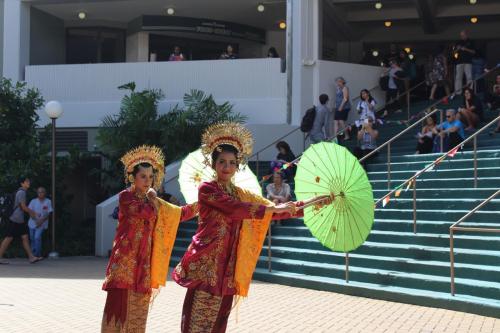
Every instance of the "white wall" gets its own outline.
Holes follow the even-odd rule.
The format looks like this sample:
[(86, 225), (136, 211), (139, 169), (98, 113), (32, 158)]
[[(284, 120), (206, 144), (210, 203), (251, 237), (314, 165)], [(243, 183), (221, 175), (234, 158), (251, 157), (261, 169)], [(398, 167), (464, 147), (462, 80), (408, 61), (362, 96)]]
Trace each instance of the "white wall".
[(3, 24), (3, 66), (3, 76), (11, 79), (15, 81), (21, 80), (24, 74), (24, 67), (29, 64), (30, 28), (30, 4), (19, 0), (4, 1)]
[[(126, 92), (116, 89), (120, 85), (133, 81), (137, 83), (137, 90), (148, 88), (162, 89), (167, 98), (160, 105), (160, 112), (167, 112), (172, 104), (182, 103), (183, 95), (193, 89), (200, 89), (208, 93), (212, 93), (218, 102), (228, 101), (234, 104), (234, 110), (248, 116), (248, 124), (282, 124), (286, 122), (286, 75), (280, 72), (280, 59), (269, 59), (246, 59), (227, 61), (198, 61), (176, 62), (96, 64), (72, 65), (30, 66), (26, 67), (26, 80), (30, 86), (39, 88), (45, 100), (58, 100), (63, 104), (64, 114), (58, 121), (58, 125), (64, 127), (97, 127), (104, 116), (118, 113), (120, 101)], [(43, 126), (48, 123), (48, 119), (40, 112), (41, 119), (38, 125)]]

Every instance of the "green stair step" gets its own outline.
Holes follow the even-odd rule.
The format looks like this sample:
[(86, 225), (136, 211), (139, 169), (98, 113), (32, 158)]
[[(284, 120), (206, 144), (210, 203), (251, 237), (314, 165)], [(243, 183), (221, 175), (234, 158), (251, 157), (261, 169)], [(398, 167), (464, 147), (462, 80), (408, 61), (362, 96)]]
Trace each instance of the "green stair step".
[[(350, 266), (349, 271), (349, 278), (355, 281), (381, 285), (384, 286), (393, 286), (423, 290), (430, 290), (444, 293), (450, 290), (450, 277), (424, 274), (393, 271), (377, 268), (378, 269), (354, 266)], [(345, 276), (345, 265), (339, 265), (322, 263), (321, 265), (305, 261), (276, 258), (272, 258), (272, 265), (276, 270), (308, 275), (334, 278), (341, 279)], [(461, 293), (477, 297), (496, 299), (500, 299), (500, 283), (489, 281), (482, 281), (474, 279), (468, 279), (456, 277), (455, 282), (456, 287)], [(267, 268), (267, 258), (261, 256), (257, 267), (263, 268)]]
[(494, 299), (475, 297), (461, 294), (460, 290), (457, 290), (456, 296), (452, 296), (448, 293), (444, 292), (437, 292), (417, 289), (388, 286), (352, 281), (346, 284), (345, 280), (326, 277), (312, 276), (301, 274), (285, 272), (274, 270), (270, 273), (265, 269), (257, 268), (254, 274), (254, 279), (262, 281), (281, 284), (298, 287), (342, 293), (351, 295), (419, 305), (436, 307), (479, 314), (485, 316), (500, 318), (500, 302)]
[[(450, 265), (449, 261), (424, 261), (401, 257), (387, 256), (376, 256), (365, 254), (351, 253), (349, 256), (349, 262), (350, 266), (370, 268), (382, 268), (389, 271), (396, 271), (410, 273), (417, 273), (437, 275), (446, 277), (450, 277)], [(298, 249), (291, 247), (272, 247), (272, 258), (279, 258), (306, 261), (320, 265), (324, 263), (330, 264), (345, 265), (345, 254), (331, 251), (303, 249)], [(455, 273), (457, 277), (496, 282), (500, 281), (500, 268), (475, 264), (459, 263), (455, 263)], [(264, 247), (261, 254), (263, 261), (267, 262), (267, 247)]]
[[(417, 209), (417, 220), (427, 220), (444, 221), (455, 222), (467, 214), (470, 210), (442, 210), (442, 211), (423, 209)], [(375, 219), (398, 219), (413, 220), (413, 209), (397, 209), (391, 208), (391, 202), (384, 208), (379, 208), (375, 209)], [(479, 210), (474, 215), (474, 220), (480, 222), (498, 222), (499, 216), (497, 211), (489, 211)]]

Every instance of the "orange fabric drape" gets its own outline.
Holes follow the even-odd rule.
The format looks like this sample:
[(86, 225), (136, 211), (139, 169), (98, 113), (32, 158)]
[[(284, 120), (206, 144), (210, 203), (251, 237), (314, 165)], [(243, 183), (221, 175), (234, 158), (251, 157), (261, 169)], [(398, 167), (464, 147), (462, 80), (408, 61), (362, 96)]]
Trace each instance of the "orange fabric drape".
[(181, 216), (181, 208), (167, 202), (158, 198), (159, 204), (157, 221), (153, 233), (153, 238), (151, 262), (151, 288), (157, 289), (165, 285), (167, 278), (170, 260)]
[[(247, 297), (249, 288), (256, 265), (262, 249), (263, 245), (273, 214), (267, 212), (262, 219), (244, 219), (241, 227), (238, 246), (234, 280), (238, 296)], [(272, 204), (269, 200), (254, 194), (246, 190), (237, 187), (237, 194), (239, 199), (244, 202), (249, 202), (267, 205)]]

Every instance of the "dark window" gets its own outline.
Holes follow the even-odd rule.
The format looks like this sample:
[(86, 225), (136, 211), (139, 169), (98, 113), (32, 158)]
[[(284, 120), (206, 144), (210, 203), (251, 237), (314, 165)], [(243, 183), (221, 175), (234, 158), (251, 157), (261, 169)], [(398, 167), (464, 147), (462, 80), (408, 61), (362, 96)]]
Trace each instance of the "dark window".
[(102, 63), (125, 62), (125, 31), (120, 29), (104, 28), (67, 28), (67, 41), (66, 58), (68, 64), (93, 63)]

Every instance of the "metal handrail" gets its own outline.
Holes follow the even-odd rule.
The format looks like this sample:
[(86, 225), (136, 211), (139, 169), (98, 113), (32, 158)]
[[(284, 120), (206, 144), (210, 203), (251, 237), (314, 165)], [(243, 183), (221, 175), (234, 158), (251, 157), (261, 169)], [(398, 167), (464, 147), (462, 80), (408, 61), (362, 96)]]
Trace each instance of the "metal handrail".
[[(389, 190), (391, 187), (391, 143), (418, 125), (422, 121), (426, 119), (434, 114), (439, 110), (434, 108), (444, 99), (448, 98), (452, 95), (458, 92), (460, 90), (455, 90), (454, 92), (435, 102), (429, 106), (424, 109), (435, 110), (427, 113), (424, 117), (420, 118), (416, 122), (381, 145), (360, 159), (360, 163), (364, 161), (380, 151), (387, 146), (388, 151), (387, 156), (387, 172), (388, 178), (387, 185)], [(474, 80), (470, 83), (472, 84), (480, 80), (496, 71), (500, 67), (496, 67), (489, 72), (484, 73)], [(441, 110), (440, 117), (440, 122), (443, 123), (443, 115)], [(441, 147), (442, 145), (442, 139), (441, 141)]]
[(387, 197), (389, 197), (396, 192), (400, 188), (408, 184), (413, 184), (413, 197), (414, 233), (416, 233), (416, 179), (428, 170), (441, 163), (448, 156), (454, 151), (455, 152), (467, 143), (473, 140), (474, 144), (474, 148), (473, 152), (474, 156), (473, 162), (474, 168), (474, 188), (477, 188), (477, 136), (484, 131), (489, 127), (495, 124), (500, 120), (500, 116), (491, 121), (480, 129), (478, 130), (472, 135), (445, 153), (433, 162), (421, 170), (411, 177), (406, 180), (397, 188), (392, 190), (388, 193), (376, 201), (374, 205), (378, 205), (381, 202)]
[(450, 238), (450, 278), (451, 282), (450, 287), (451, 295), (455, 297), (455, 269), (454, 246), (454, 240), (453, 236), (455, 231), (462, 231), (481, 232), (496, 233), (500, 233), (500, 229), (485, 228), (469, 227), (457, 227), (461, 223), (488, 203), (492, 201), (496, 197), (500, 194), (500, 190), (497, 190), (496, 192), (486, 199), (460, 219), (449, 228)]

